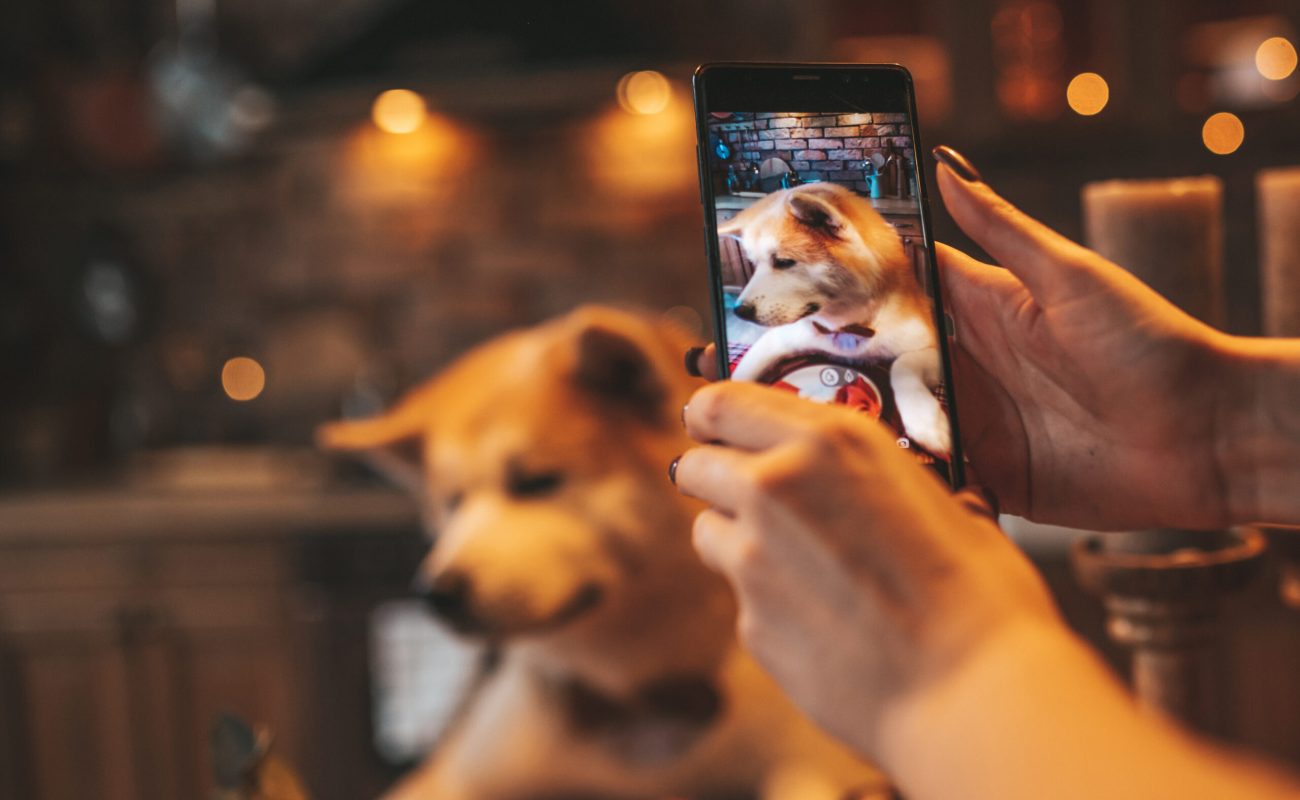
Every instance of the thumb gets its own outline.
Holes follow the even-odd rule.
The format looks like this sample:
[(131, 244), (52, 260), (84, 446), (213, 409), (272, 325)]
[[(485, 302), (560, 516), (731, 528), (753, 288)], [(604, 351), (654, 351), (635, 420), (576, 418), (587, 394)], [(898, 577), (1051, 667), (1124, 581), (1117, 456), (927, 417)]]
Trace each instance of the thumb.
[(1024, 284), (1035, 297), (1049, 301), (1074, 292), (1083, 281), (1089, 281), (1092, 276), (1090, 261), (1094, 254), (1020, 211), (980, 180), (966, 180), (941, 160), (946, 156), (939, 156), (938, 183), (945, 206), (960, 228)]

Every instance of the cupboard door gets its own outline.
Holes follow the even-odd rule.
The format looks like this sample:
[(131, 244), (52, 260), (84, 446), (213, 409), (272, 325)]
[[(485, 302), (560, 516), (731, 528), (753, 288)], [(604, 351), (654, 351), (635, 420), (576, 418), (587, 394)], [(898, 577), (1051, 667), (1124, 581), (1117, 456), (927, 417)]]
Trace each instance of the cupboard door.
[(12, 636), (5, 643), (9, 658), (11, 687), (6, 687), (6, 695), (20, 698), (9, 717), (11, 744), (19, 762), (13, 781), (38, 800), (82, 800), (91, 796), (108, 800), (136, 800), (141, 797), (131, 737), (132, 718), (126, 650), (111, 635), (56, 634)]

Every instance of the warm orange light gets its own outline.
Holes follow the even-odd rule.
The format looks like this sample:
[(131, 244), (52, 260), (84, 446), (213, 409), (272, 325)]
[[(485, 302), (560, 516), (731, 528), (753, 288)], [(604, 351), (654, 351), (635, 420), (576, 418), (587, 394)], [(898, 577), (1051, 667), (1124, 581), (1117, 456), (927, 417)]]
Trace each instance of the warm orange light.
[(222, 368), (221, 379), (224, 391), (232, 399), (238, 401), (248, 401), (260, 396), (265, 386), (265, 373), (263, 367), (254, 359), (241, 356), (228, 359)]
[(405, 134), (413, 132), (421, 127), (427, 115), (426, 105), (422, 97), (414, 92), (404, 89), (392, 89), (384, 92), (377, 97), (372, 106), (372, 118), (376, 126), (386, 132), (396, 134)]
[(1098, 73), (1086, 72), (1074, 77), (1067, 86), (1067, 101), (1071, 109), (1080, 115), (1089, 116), (1097, 114), (1107, 105), (1109, 97), (1109, 90), (1107, 82)]
[(672, 96), (672, 89), (668, 81), (660, 72), (650, 70), (627, 73), (619, 82), (617, 88), (617, 99), (623, 109), (632, 113), (644, 115), (658, 114), (666, 108)]
[(1261, 43), (1255, 52), (1255, 64), (1260, 74), (1270, 80), (1282, 80), (1290, 76), (1297, 69), (1297, 51), (1293, 44), (1284, 37), (1272, 37)]
[(1225, 155), (1234, 152), (1240, 147), (1244, 139), (1244, 125), (1236, 115), (1226, 112), (1219, 112), (1209, 117), (1203, 126), (1202, 135), (1204, 145), (1214, 154)]
[[(592, 121), (589, 135), (583, 138), (591, 177), (599, 187), (621, 195), (645, 198), (653, 196), (686, 196), (699, 177), (695, 162), (695, 137), (692, 106), (685, 93), (673, 93), (663, 110), (654, 114), (638, 114), (611, 107)], [(642, 206), (642, 211), (648, 213), (649, 206)]]

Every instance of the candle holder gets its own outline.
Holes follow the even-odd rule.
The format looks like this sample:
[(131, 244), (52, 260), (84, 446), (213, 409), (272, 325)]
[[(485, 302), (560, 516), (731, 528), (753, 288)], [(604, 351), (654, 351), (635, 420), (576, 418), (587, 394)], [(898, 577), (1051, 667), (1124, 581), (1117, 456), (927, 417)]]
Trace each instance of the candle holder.
[(1265, 336), (1286, 337), (1300, 336), (1300, 166), (1265, 170), (1258, 173), (1256, 179), (1261, 261), (1262, 329)]
[(1223, 183), (1216, 177), (1204, 176), (1157, 180), (1112, 180), (1085, 184), (1081, 194), (1086, 245), (1126, 269), (1183, 310), (1216, 327), (1222, 327), (1225, 314), (1222, 295), (1223, 223)]
[(1221, 531), (1202, 532), (1166, 530), (1091, 535), (1076, 542), (1072, 550), (1072, 565), (1077, 579), (1085, 589), (1101, 598), (1107, 611), (1107, 630), (1112, 639), (1132, 651), (1132, 687), (1140, 701), (1200, 730), (1216, 733), (1221, 722), (1212, 645), (1222, 632), (1221, 615), (1224, 597), (1247, 586), (1259, 573), (1267, 543), (1263, 533), (1250, 527)]

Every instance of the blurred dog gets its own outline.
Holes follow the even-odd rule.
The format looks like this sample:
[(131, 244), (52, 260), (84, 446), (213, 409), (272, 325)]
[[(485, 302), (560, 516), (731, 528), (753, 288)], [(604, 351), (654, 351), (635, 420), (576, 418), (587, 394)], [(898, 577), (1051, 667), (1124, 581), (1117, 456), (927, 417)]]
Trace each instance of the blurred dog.
[(825, 182), (772, 192), (719, 227), (719, 235), (736, 235), (755, 271), (738, 298), (737, 317), (773, 328), (758, 339), (736, 366), (731, 377), (742, 380), (760, 380), (785, 357), (824, 352), (843, 362), (891, 361), (890, 381), (906, 434), (934, 454), (947, 458), (951, 450), (950, 429), (946, 413), (932, 391), (941, 381), (941, 368), (930, 303), (915, 276), (898, 235), (867, 201), (845, 187)]
[(678, 415), (696, 384), (679, 365), (687, 340), (667, 327), (624, 312), (588, 307), (534, 329), (508, 334), (475, 349), (379, 418), (330, 424), (319, 432), (324, 447), (365, 454), (420, 498), (435, 545), (421, 568), (434, 611), (458, 632), (494, 642), (500, 655), (435, 753), (391, 797), (492, 800), (589, 797), (640, 798), (691, 797), (837, 798), (886, 790), (879, 774), (811, 726), (735, 642), (735, 601), (724, 581), (697, 561), (688, 535), (699, 506), (678, 494), (666, 478), (666, 464), (688, 446)]

